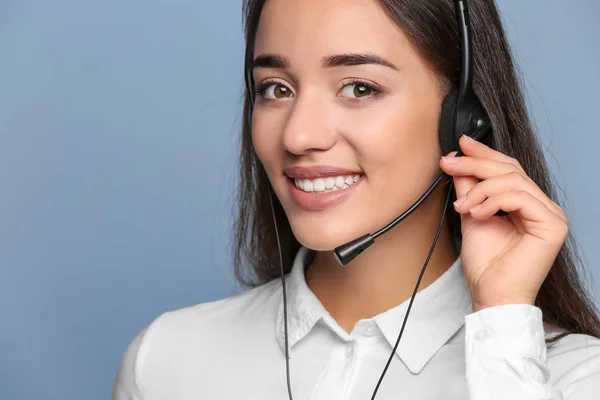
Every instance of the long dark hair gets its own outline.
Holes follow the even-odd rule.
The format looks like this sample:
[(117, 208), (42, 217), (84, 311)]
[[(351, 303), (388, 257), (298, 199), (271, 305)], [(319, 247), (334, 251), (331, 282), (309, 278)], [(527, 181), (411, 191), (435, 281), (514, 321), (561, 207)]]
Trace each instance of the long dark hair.
[[(469, 0), (474, 50), (474, 89), (488, 113), (492, 122), (493, 132), (484, 142), (491, 147), (518, 160), (529, 177), (554, 201), (559, 203), (545, 159), (527, 112), (521, 87), (522, 83), (517, 77), (512, 56), (494, 0)], [(243, 112), (237, 212), (235, 223), (234, 252), (235, 273), (238, 280), (246, 286), (257, 286), (280, 277), (279, 255), (269, 200), (269, 180), (253, 148), (249, 118), (249, 102), (246, 98)], [(411, 40), (422, 56), (450, 88), (459, 83), (461, 66), (461, 44), (452, 0), (377, 0), (380, 6)], [(600, 338), (600, 321), (598, 314), (579, 276), (577, 265), (581, 265), (573, 235), (569, 234), (538, 294), (535, 305), (542, 310), (545, 322), (567, 331), (547, 341), (552, 342), (570, 333), (583, 333)], [(295, 255), (300, 246), (294, 236), (280, 203), (274, 198), (274, 205), (282, 249), (285, 272), (289, 272)], [(252, 62), (255, 37), (260, 16), (265, 0), (244, 0), (243, 9), (246, 44), (246, 67)], [(460, 217), (450, 204), (447, 211), (449, 228), (452, 235), (461, 238)], [(452, 192), (452, 202), (457, 196)]]

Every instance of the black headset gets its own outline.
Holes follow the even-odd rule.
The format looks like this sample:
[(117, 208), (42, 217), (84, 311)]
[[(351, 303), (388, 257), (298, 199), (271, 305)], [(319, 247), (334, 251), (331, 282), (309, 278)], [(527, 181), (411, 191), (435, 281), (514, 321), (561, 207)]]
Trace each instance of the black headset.
[[(482, 140), (491, 130), (491, 122), (483, 106), (474, 92), (472, 84), (473, 78), (473, 63), (470, 19), (466, 0), (453, 0), (462, 43), (462, 66), (460, 88), (451, 90), (443, 100), (439, 123), (439, 142), (444, 155), (452, 151), (458, 151), (457, 156), (462, 155), (458, 142), (463, 133), (478, 141)], [(387, 225), (373, 234), (367, 234), (340, 246), (334, 249), (334, 254), (339, 263), (343, 266), (350, 262), (372, 244), (376, 238), (388, 231), (407, 217), (425, 201), (447, 174), (441, 172), (434, 182), (417, 201), (402, 214)], [(449, 188), (441, 219), (432, 245), (418, 279), (412, 296), (398, 337), (392, 352), (384, 369), (371, 398), (374, 399), (396, 351), (415, 297), (422, 278), (439, 237), (452, 191), (453, 179), (449, 177)], [(273, 190), (270, 194), (271, 207), (279, 253), (283, 295), (287, 388), (290, 400), (293, 400), (291, 390), (289, 367), (289, 355), (287, 325), (287, 300), (281, 247), (273, 203)], [(246, 47), (245, 78), (248, 106), (248, 126), (251, 127), (252, 109), (254, 102), (254, 91), (252, 73), (250, 66), (249, 48)], [(507, 215), (500, 212), (495, 215)]]

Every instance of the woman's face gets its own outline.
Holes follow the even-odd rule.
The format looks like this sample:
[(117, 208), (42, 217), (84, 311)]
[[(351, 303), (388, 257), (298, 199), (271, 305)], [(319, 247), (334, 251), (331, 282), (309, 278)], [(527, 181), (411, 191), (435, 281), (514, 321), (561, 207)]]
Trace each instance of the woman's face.
[(409, 207), (429, 186), (437, 174), (440, 153), (437, 129), (443, 93), (437, 76), (420, 56), (399, 27), (390, 20), (375, 0), (267, 0), (262, 12), (257, 34), (254, 55), (257, 65), (253, 71), (255, 85), (260, 91), (255, 100), (252, 123), (252, 139), (257, 154), (286, 213), (295, 236), (303, 245), (316, 250), (330, 250), (363, 234), (376, 231)]

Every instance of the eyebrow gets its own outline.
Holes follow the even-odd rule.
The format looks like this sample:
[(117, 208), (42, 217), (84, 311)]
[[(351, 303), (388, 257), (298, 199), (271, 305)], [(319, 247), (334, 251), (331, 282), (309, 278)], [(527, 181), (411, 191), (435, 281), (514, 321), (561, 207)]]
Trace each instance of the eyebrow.
[[(369, 53), (350, 53), (348, 54), (341, 54), (324, 57), (322, 60), (322, 66), (325, 68), (331, 68), (345, 66), (353, 66), (358, 65), (373, 64), (385, 66), (396, 70), (400, 70), (394, 64), (375, 54)], [(251, 69), (257, 67), (281, 69), (288, 69), (291, 63), (287, 57), (276, 55), (267, 54), (265, 55), (261, 55), (254, 59), (251, 65)]]

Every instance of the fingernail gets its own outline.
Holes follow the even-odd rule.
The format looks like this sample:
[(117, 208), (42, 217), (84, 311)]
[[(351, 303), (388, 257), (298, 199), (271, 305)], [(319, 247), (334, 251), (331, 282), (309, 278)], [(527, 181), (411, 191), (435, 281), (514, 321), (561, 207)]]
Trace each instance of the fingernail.
[(465, 202), (467, 196), (465, 195), (463, 195), (463, 196), (457, 199), (453, 204), (456, 206), (458, 206)]
[(452, 163), (457, 163), (459, 161), (458, 157), (442, 157), (442, 159), (445, 163), (454, 164)]
[(463, 137), (465, 137), (467, 141), (471, 142), (475, 142), (475, 140), (471, 137), (465, 134), (462, 134)]
[(480, 205), (474, 207), (470, 209), (470, 212), (475, 212), (479, 211), (482, 207), (481, 203)]

